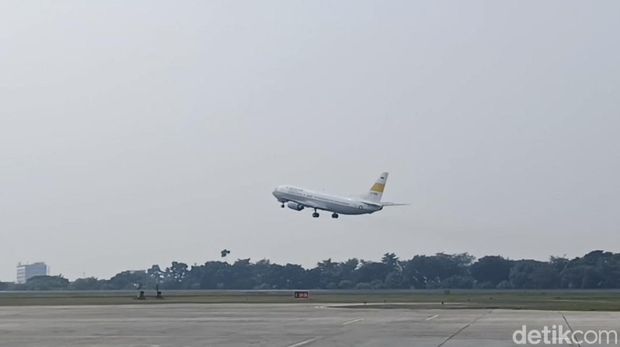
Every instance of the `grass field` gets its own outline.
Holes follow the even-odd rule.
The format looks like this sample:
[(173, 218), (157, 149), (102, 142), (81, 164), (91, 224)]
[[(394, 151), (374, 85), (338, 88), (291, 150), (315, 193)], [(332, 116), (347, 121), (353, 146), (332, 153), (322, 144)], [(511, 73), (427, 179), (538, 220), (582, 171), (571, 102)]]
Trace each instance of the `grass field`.
[(344, 307), (403, 308), (440, 308), (447, 309), (474, 308), (487, 309), (494, 308), (552, 310), (603, 311), (620, 311), (620, 291), (482, 291), (478, 290), (434, 291), (430, 290), (418, 291), (336, 291), (322, 290), (310, 291), (310, 299), (294, 299), (293, 291), (283, 290), (281, 291), (174, 291), (164, 292), (164, 299), (156, 299), (151, 292), (146, 292), (146, 300), (137, 300), (135, 291), (112, 291), (8, 292), (0, 292), (0, 306), (25, 305), (94, 305), (192, 303), (200, 304), (221, 303), (288, 303), (339, 304)]

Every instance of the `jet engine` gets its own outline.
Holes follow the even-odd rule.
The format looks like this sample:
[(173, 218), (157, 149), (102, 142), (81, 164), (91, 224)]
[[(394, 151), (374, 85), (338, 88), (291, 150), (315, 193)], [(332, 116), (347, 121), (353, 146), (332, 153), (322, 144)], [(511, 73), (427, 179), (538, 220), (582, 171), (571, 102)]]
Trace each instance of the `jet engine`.
[(304, 209), (304, 206), (294, 202), (288, 202), (287, 205), (288, 208), (298, 211), (300, 211)]

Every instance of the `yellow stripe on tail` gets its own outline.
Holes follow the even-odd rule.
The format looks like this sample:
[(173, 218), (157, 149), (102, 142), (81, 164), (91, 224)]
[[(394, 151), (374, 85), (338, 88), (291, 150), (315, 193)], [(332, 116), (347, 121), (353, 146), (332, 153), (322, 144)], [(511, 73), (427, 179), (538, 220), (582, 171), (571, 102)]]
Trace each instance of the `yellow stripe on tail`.
[(381, 201), (382, 195), (384, 191), (386, 182), (388, 177), (388, 172), (383, 172), (373, 185), (368, 193), (363, 196), (364, 199), (373, 202), (377, 203)]
[(370, 190), (374, 192), (383, 193), (385, 186), (385, 184), (377, 183), (375, 183)]

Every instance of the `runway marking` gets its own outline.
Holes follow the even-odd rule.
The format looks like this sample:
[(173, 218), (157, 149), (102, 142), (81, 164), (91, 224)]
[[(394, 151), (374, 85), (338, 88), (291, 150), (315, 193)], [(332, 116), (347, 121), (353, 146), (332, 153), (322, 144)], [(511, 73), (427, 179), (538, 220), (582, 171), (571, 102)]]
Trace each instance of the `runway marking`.
[(365, 320), (363, 319), (365, 318), (360, 318), (356, 319), (344, 322), (341, 324), (345, 326), (348, 325), (361, 321)]
[(437, 347), (441, 347), (447, 343), (449, 341), (455, 337), (460, 333), (466, 329), (480, 319), (489, 313), (491, 312), (489, 311), (490, 312), (486, 312), (472, 320), (455, 332), (445, 339), (444, 341), (437, 345)]
[[(83, 339), (118, 339), (122, 338), (141, 339), (153, 338), (156, 339), (164, 339), (171, 338), (171, 335), (38, 335), (35, 337), (42, 339), (70, 339), (74, 338)], [(25, 337), (22, 335), (15, 335), (15, 337)], [(202, 336), (188, 336), (191, 337), (204, 337)], [(151, 345), (152, 347), (161, 345)]]
[[(572, 330), (573, 332), (573, 329), (567, 319), (563, 313), (559, 313), (561, 314), (563, 319), (567, 325), (571, 332)], [(581, 347), (581, 344), (577, 343), (577, 346), (580, 347)]]
[(437, 314), (435, 315), (434, 315), (425, 319), (427, 321), (429, 321), (438, 317), (439, 315)]
[(320, 336), (318, 337), (316, 337), (305, 340), (288, 346), (286, 347), (298, 347), (306, 345), (316, 341), (317, 340), (321, 338)]

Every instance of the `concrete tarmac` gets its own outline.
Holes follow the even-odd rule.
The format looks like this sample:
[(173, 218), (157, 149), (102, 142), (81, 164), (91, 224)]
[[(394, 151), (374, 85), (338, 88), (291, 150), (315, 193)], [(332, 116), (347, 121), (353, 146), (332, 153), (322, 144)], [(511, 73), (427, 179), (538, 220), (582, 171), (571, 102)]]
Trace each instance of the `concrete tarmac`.
[(609, 329), (620, 330), (620, 312), (559, 312), (549, 311), (453, 309), (441, 310), (346, 308), (307, 303), (309, 304), (170, 304), (102, 306), (42, 306), (0, 307), (0, 347), (29, 347), (38, 346), (61, 347), (110, 347), (115, 346), (144, 347), (265, 346), (299, 347), (336, 346), (441, 346), (450, 347), (515, 346), (512, 340), (513, 332), (525, 324), (530, 329), (556, 325), (574, 329)]

